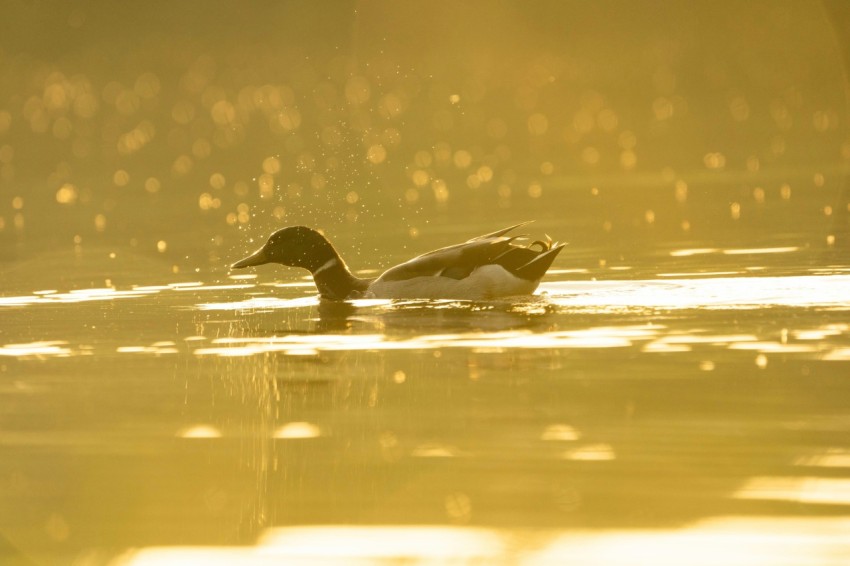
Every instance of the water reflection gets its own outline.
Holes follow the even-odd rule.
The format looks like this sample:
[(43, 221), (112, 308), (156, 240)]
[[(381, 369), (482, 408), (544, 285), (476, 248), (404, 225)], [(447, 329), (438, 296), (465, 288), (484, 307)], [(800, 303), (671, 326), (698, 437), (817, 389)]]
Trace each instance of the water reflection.
[(685, 528), (660, 531), (552, 531), (534, 534), (521, 530), (425, 526), (397, 527), (324, 526), (279, 528), (265, 532), (256, 545), (249, 548), (154, 548), (135, 551), (115, 562), (113, 566), (156, 566), (194, 563), (255, 565), (294, 561), (303, 564), (383, 564), (387, 563), (424, 564), (518, 564), (524, 566), (579, 564), (593, 566), (622, 566), (638, 564), (677, 566), (684, 564), (711, 566), (719, 564), (758, 566), (813, 564), (824, 566), (843, 566), (850, 555), (850, 521), (829, 519), (786, 519), (725, 517), (701, 522)]
[(772, 566), (782, 564), (816, 564), (829, 566), (842, 564), (850, 554), (850, 546), (845, 538), (850, 530), (850, 523), (843, 520), (810, 519), (781, 520), (758, 517), (750, 518), (729, 517), (701, 522), (689, 528), (668, 532), (654, 532), (650, 531), (628, 532), (579, 533), (562, 535), (529, 556), (522, 564), (584, 564), (614, 566), (637, 564), (651, 564), (661, 566), (672, 566), (685, 563), (699, 566), (721, 564), (761, 566)]
[(509, 331), (493, 333), (476, 333), (425, 335), (409, 339), (391, 339), (382, 334), (333, 335), (329, 334), (298, 335), (252, 338), (226, 338), (214, 339), (211, 343), (217, 346), (194, 349), (195, 355), (240, 356), (277, 352), (289, 355), (316, 355), (320, 352), (340, 351), (421, 350), (444, 348), (466, 348), (474, 351), (497, 353), (508, 349), (595, 348), (629, 347), (632, 343), (631, 338), (649, 338), (660, 329), (639, 327), (604, 328), (543, 333), (527, 331)]
[(588, 461), (610, 461), (616, 458), (614, 450), (610, 445), (603, 444), (590, 445), (582, 446), (568, 450), (563, 453), (562, 457), (567, 460)]
[(197, 424), (185, 428), (178, 431), (177, 436), (181, 438), (200, 439), (220, 438), (222, 435), (221, 431), (215, 426), (204, 424)]
[[(509, 306), (515, 311), (532, 312), (549, 307), (596, 307), (601, 311), (622, 307), (671, 309), (680, 308), (741, 308), (775, 306), (845, 306), (848, 300), (846, 289), (850, 283), (850, 275), (838, 274), (771, 277), (719, 277), (715, 273), (658, 274), (675, 278), (660, 280), (638, 280), (546, 281), (541, 285), (536, 300), (518, 302), (512, 299), (480, 304), (451, 300), (423, 301), (356, 300), (345, 304), (354, 307), (391, 306), (395, 311), (426, 306), (431, 310), (462, 309), (491, 309), (498, 305)], [(255, 311), (261, 309), (284, 309), (320, 305), (318, 298), (309, 292), (307, 296), (282, 298), (269, 294), (268, 288), (288, 290), (313, 289), (312, 283), (274, 284), (239, 283), (231, 284), (205, 284), (201, 282), (183, 282), (164, 285), (133, 286), (128, 289), (104, 288), (78, 289), (63, 293), (54, 290), (36, 291), (29, 295), (0, 297), (0, 308), (136, 298), (169, 292), (182, 293), (204, 293), (216, 291), (246, 291), (250, 296), (233, 301), (196, 303), (196, 308), (206, 310)], [(347, 312), (344, 304), (322, 301), (323, 310), (329, 314)], [(699, 278), (683, 278), (682, 275), (699, 276)]]
[(749, 480), (739, 489), (735, 493), (733, 497), (741, 499), (755, 499), (760, 500), (783, 501), (795, 503), (835, 506), (842, 510), (850, 505), (850, 479), (842, 478), (795, 476), (788, 477), (756, 477)]
[(822, 306), (846, 306), (848, 301), (846, 289), (850, 286), (850, 276), (842, 275), (820, 276), (756, 277), (711, 277), (703, 279), (683, 279), (678, 273), (675, 279), (635, 281), (550, 282), (541, 286), (542, 292), (547, 293), (553, 304), (558, 306), (596, 308), (603, 312), (615, 309), (638, 308), (686, 309), (690, 308), (735, 309), (777, 306), (805, 307)]
[(115, 351), (119, 353), (128, 354), (152, 354), (156, 356), (167, 354), (176, 354), (181, 351), (175, 347), (176, 343), (172, 341), (159, 341), (147, 346), (119, 346)]
[[(0, 347), (0, 356), (6, 356), (26, 359), (31, 358), (35, 358), (39, 359), (52, 356), (65, 357), (71, 356), (75, 353), (71, 349), (67, 347), (68, 342), (62, 341), (42, 341), (33, 343), (19, 344), (7, 344)], [(89, 350), (87, 353), (92, 354)]]
[[(539, 295), (514, 302), (402, 301), (319, 302), (308, 285), (267, 284), (251, 279), (154, 285), (116, 290), (75, 293), (47, 290), (4, 305), (7, 324), (0, 349), (0, 374), (12, 377), (0, 393), (14, 407), (0, 440), (15, 455), (0, 465), (9, 483), (60, 495), (44, 499), (45, 518), (11, 533), (19, 540), (37, 541), (53, 532), (66, 545), (93, 546), (108, 515), (116, 546), (143, 548), (119, 559), (118, 564), (255, 561), (286, 559), (373, 563), (377, 560), (439, 561), (431, 547), (452, 548), (458, 561), (538, 564), (618, 559), (604, 550), (613, 544), (628, 555), (634, 534), (670, 554), (688, 537), (725, 542), (712, 517), (761, 515), (801, 522), (846, 511), (846, 419), (841, 419), (850, 347), (845, 276), (686, 278), (658, 280), (546, 281)], [(110, 497), (92, 515), (83, 504), (99, 487), (80, 489), (68, 476), (106, 476), (115, 493), (144, 493), (146, 502)], [(386, 542), (389, 531), (362, 525), (410, 524), (393, 535), (410, 543), (402, 551)], [(329, 545), (324, 537), (347, 538), (355, 532), (365, 546)], [(200, 545), (233, 540), (245, 547), (183, 547), (187, 539)], [(33, 500), (21, 486), (6, 496), (15, 505)], [(67, 467), (80, 458), (86, 469), (59, 475), (43, 471)], [(297, 532), (285, 525), (340, 525)], [(141, 536), (160, 527), (175, 536)], [(177, 470), (148, 487), (163, 469)], [(760, 537), (758, 525), (740, 536)]]
[[(653, 313), (693, 309), (762, 309), (767, 307), (841, 309), (849, 303), (850, 275), (761, 277), (620, 281), (551, 281), (544, 283), (538, 296), (517, 302), (503, 301), (490, 302), (361, 300), (344, 303), (320, 301), (313, 294), (293, 297), (294, 287), (279, 297), (280, 291), (271, 294), (262, 286), (252, 283), (205, 285), (196, 281), (118, 290), (111, 288), (85, 289), (68, 292), (42, 291), (19, 297), (0, 297), (0, 308), (41, 308), (51, 305), (84, 302), (141, 299), (173, 292), (173, 304), (184, 304), (180, 296), (188, 292), (199, 299), (206, 293), (237, 297), (229, 300), (195, 303), (194, 308), (202, 312), (234, 314), (264, 323), (282, 311), (295, 313), (295, 321), (313, 322), (307, 330), (278, 324), (266, 330), (221, 336), (178, 336), (181, 343), (165, 337), (141, 344), (121, 343), (112, 348), (117, 354), (177, 355), (185, 347), (196, 356), (243, 356), (272, 353), (294, 356), (317, 356), (320, 352), (349, 351), (422, 350), (461, 348), (483, 353), (522, 349), (626, 348), (638, 345), (645, 354), (690, 353), (696, 346), (755, 351), (760, 354), (816, 354), (833, 361), (849, 358), (843, 340), (850, 328), (846, 323), (829, 322), (815, 327), (780, 328), (774, 336), (713, 334), (704, 328), (669, 329), (663, 323), (577, 326), (567, 329), (558, 328), (561, 315), (629, 315), (652, 318)], [(93, 347), (60, 339), (27, 343), (10, 343), (0, 347), (0, 355), (21, 358), (93, 354)]]
[(797, 466), (810, 467), (843, 468), (850, 468), (850, 450), (839, 447), (828, 448), (818, 453), (801, 457), (796, 462)]
[(322, 435), (322, 431), (320, 427), (312, 423), (306, 422), (290, 422), (277, 427), (274, 432), (273, 437), (279, 439), (303, 439), (316, 438)]

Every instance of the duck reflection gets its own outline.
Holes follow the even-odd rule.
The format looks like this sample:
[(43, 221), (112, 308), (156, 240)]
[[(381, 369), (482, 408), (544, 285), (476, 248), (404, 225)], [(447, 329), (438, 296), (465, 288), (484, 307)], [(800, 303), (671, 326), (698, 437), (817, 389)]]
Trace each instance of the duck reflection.
[(356, 322), (354, 318), (357, 312), (357, 307), (349, 302), (320, 300), (317, 309), (318, 317), (315, 321), (315, 332), (320, 333), (346, 331), (351, 330)]

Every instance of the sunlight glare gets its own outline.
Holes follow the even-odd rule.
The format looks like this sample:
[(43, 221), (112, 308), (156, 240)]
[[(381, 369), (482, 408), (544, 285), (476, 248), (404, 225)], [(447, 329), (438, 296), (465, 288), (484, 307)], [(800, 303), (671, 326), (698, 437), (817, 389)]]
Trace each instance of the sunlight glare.
[(220, 430), (212, 425), (204, 424), (197, 424), (185, 428), (178, 431), (177, 436), (182, 438), (193, 439), (199, 439), (220, 438), (222, 435)]
[(322, 431), (317, 425), (307, 422), (292, 422), (279, 426), (274, 432), (273, 437), (279, 439), (303, 439), (316, 438), (322, 436)]
[(458, 451), (455, 447), (437, 443), (430, 443), (420, 445), (414, 448), (411, 453), (411, 456), (417, 458), (451, 458), (459, 456)]
[(841, 468), (850, 468), (850, 450), (843, 448), (826, 448), (822, 453), (799, 457), (795, 462), (795, 465), (804, 467)]
[(460, 564), (473, 562), (483, 564), (490, 560), (500, 560), (506, 551), (505, 542), (498, 532), (484, 529), (431, 526), (406, 527), (402, 526), (330, 526), (308, 527), (286, 527), (268, 530), (259, 540), (260, 552), (303, 558), (339, 558), (399, 563), (439, 563), (444, 560)]
[(819, 566), (844, 566), (850, 551), (850, 521), (844, 518), (778, 518), (732, 516), (703, 520), (686, 527), (652, 530), (640, 529), (560, 530), (539, 532), (531, 536), (527, 530), (419, 525), (407, 526), (312, 525), (277, 527), (266, 530), (254, 546), (232, 547), (173, 546), (144, 548), (129, 551), (113, 562), (113, 566), (181, 566), (185, 564), (222, 565), (239, 564), (248, 566), (286, 563), (336, 565), (361, 564), (514, 564), (521, 566), (544, 566), (568, 564), (587, 566), (717, 566), (791, 566), (815, 564)]
[(578, 447), (567, 451), (562, 454), (562, 459), (577, 461), (611, 461), (616, 459), (615, 453), (612, 447), (607, 444), (602, 443)]
[(733, 497), (737, 499), (785, 501), (797, 503), (846, 506), (850, 504), (850, 479), (844, 478), (794, 476), (796, 477), (754, 477), (734, 493)]
[(312, 354), (325, 351), (431, 350), (441, 348), (470, 348), (478, 352), (500, 352), (507, 348), (530, 349), (571, 348), (615, 348), (631, 346), (633, 339), (647, 339), (656, 335), (663, 326), (603, 327), (579, 330), (538, 333), (527, 331), (474, 332), (455, 334), (423, 335), (407, 339), (395, 339), (383, 334), (342, 335), (324, 334), (292, 335), (252, 338), (220, 338), (212, 341), (212, 346), (194, 350), (196, 356), (212, 355), (225, 357), (244, 356), (273, 352), (280, 352), (291, 355), (308, 352)]
[(581, 433), (573, 427), (565, 424), (553, 424), (548, 426), (547, 426), (541, 435), (541, 440), (548, 441), (573, 441), (581, 439)]
[(839, 566), (845, 564), (850, 551), (850, 520), (829, 518), (790, 518), (786, 519), (722, 517), (699, 522), (686, 528), (655, 531), (644, 530), (576, 531), (554, 537), (550, 543), (526, 555), (519, 563), (523, 566), (537, 566), (561, 564), (580, 564), (584, 566), (715, 566), (795, 566), (800, 565)]
[(3, 345), (0, 349), (0, 356), (4, 356), (22, 358), (65, 357), (71, 356), (73, 352), (67, 346), (67, 341), (40, 341), (38, 342)]
[(616, 307), (632, 307), (677, 309), (702, 308), (752, 308), (774, 306), (845, 306), (849, 300), (847, 290), (850, 286), (850, 275), (811, 276), (764, 277), (729, 277), (681, 278), (660, 280), (543, 282), (539, 290), (545, 291), (551, 303), (564, 307), (588, 307), (600, 310), (610, 310)]

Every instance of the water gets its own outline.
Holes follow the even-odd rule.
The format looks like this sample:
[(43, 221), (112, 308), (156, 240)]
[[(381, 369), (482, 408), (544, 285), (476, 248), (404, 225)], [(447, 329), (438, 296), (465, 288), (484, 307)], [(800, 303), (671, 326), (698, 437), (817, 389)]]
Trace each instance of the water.
[[(500, 562), (628, 564), (636, 552), (671, 561), (690, 560), (697, 540), (706, 563), (841, 563), (848, 555), (846, 514), (850, 499), (847, 400), (850, 335), (847, 268), (793, 276), (670, 274), (649, 279), (582, 280), (574, 273), (549, 274), (534, 298), (488, 303), (364, 300), (347, 306), (318, 304), (312, 284), (293, 269), (231, 276), (224, 272), (100, 288), (44, 289), (0, 298), (4, 324), (0, 356), (3, 395), (2, 532), (19, 563), (54, 563), (76, 558), (99, 564), (121, 555), (120, 564), (180, 563), (190, 555), (207, 563), (261, 563), (264, 555), (340, 560), (410, 559)], [(96, 274), (111, 267), (106, 253), (45, 259), (61, 266), (81, 260)], [(800, 539), (792, 548), (774, 533), (785, 529)], [(795, 251), (766, 249), (748, 252), (756, 257)]]

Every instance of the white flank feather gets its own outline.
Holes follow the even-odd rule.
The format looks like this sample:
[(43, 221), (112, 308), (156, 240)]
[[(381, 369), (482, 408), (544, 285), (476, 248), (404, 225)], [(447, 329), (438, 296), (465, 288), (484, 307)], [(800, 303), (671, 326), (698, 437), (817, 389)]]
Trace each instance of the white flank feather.
[(404, 280), (390, 281), (377, 280), (369, 286), (368, 294), (376, 298), (395, 299), (428, 297), (435, 299), (486, 300), (498, 297), (532, 294), (539, 282), (524, 280), (513, 275), (501, 266), (492, 264), (477, 268), (469, 276), (459, 280), (441, 276), (422, 276)]

